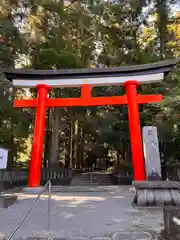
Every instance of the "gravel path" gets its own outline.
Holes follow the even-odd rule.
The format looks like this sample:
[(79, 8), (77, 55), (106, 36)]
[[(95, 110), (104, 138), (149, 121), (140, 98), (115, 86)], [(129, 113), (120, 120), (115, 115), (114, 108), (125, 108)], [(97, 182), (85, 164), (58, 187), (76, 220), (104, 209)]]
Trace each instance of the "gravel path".
[[(140, 239), (136, 236), (138, 232), (143, 233), (149, 233), (155, 235), (160, 232), (163, 227), (162, 217), (162, 210), (158, 209), (144, 209), (136, 208), (131, 205), (132, 195), (129, 191), (129, 187), (121, 187), (109, 187), (109, 190), (105, 192), (72, 192), (56, 193), (52, 194), (51, 209), (51, 217), (50, 230), (47, 232), (47, 215), (48, 197), (46, 194), (42, 195), (38, 204), (25, 221), (16, 234), (16, 237), (50, 236), (63, 238), (66, 237), (79, 237), (79, 236), (91, 238), (96, 237), (111, 237), (114, 232), (131, 232), (131, 238), (128, 237), (129, 240)], [(6, 235), (8, 235), (18, 221), (32, 204), (36, 197), (35, 195), (30, 195), (19, 193), (18, 196), (18, 202), (7, 209), (0, 209), (0, 231)], [(141, 240), (146, 238), (141, 238)]]

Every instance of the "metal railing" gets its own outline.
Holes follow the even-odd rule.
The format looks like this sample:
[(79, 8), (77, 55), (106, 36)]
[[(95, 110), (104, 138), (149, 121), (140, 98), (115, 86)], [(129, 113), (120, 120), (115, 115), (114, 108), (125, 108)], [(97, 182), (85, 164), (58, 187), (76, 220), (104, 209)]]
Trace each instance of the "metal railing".
[(26, 218), (30, 213), (34, 207), (35, 207), (39, 200), (42, 194), (43, 194), (46, 190), (48, 186), (48, 223), (47, 228), (49, 231), (50, 225), (50, 210), (51, 194), (51, 180), (48, 180), (46, 184), (44, 186), (41, 192), (40, 192), (35, 200), (31, 206), (28, 210), (23, 216), (12, 231), (11, 232), (7, 238), (4, 239), (9, 240), (11, 240), (14, 236), (17, 231), (20, 227)]

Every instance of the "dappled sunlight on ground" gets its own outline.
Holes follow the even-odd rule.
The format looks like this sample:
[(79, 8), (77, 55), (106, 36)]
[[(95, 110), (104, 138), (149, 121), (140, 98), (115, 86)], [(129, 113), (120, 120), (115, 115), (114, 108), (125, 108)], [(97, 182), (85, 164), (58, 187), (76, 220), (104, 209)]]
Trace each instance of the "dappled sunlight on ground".
[[(67, 202), (64, 204), (60, 204), (61, 207), (65, 206), (72, 207), (77, 207), (82, 204), (89, 203), (93, 201), (94, 202), (104, 201), (107, 198), (103, 197), (87, 196), (69, 195), (71, 196), (52, 194), (51, 197), (51, 199), (60, 202), (58, 203)], [(23, 201), (23, 200), (27, 200), (34, 199), (34, 201), (37, 197), (36, 195), (20, 194), (18, 194), (18, 201), (19, 203)], [(50, 197), (46, 194), (42, 194), (44, 195), (41, 195), (40, 201), (42, 200), (46, 200)]]
[(111, 198), (117, 198), (121, 199), (125, 197), (123, 196), (114, 196)]
[[(83, 236), (88, 237), (105, 236), (109, 236), (118, 231), (139, 231), (160, 232), (162, 227), (162, 211), (157, 209), (152, 211), (151, 210), (134, 208), (131, 204), (132, 197), (132, 193), (129, 192), (129, 187), (123, 187), (114, 188), (108, 187), (109, 192), (66, 192), (52, 193), (51, 200), (50, 230), (47, 232), (48, 203), (48, 194), (43, 194), (37, 204), (18, 231), (16, 236), (35, 236), (39, 235), (43, 236), (47, 234), (57, 237), (62, 237)], [(0, 209), (0, 232), (4, 232), (6, 235), (11, 230), (31, 206), (35, 200), (37, 196), (20, 193), (18, 193), (18, 202), (7, 209)]]
[[(81, 196), (75, 195), (73, 194), (68, 196), (64, 195), (63, 194), (62, 192), (61, 194), (63, 195), (56, 195), (58, 194), (60, 193), (55, 194), (52, 194), (51, 197), (51, 199), (58, 201), (71, 201), (72, 199), (77, 201), (81, 203), (88, 201), (102, 201), (106, 199), (103, 197), (86, 196)], [(20, 200), (33, 198), (36, 199), (37, 197), (37, 195), (31, 195), (25, 194), (21, 193), (23, 194), (18, 194), (18, 199)], [(41, 199), (48, 199), (49, 196), (47, 194), (43, 194), (42, 196), (41, 194)]]

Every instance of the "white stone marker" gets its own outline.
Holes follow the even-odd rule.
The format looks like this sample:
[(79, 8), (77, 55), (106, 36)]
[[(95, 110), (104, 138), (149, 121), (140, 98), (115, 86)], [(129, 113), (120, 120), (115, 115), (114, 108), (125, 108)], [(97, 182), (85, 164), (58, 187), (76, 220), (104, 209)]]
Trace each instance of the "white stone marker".
[(162, 176), (161, 171), (161, 165), (159, 148), (159, 144), (158, 137), (157, 128), (153, 126), (147, 126), (143, 127), (143, 144), (145, 163), (146, 173), (147, 179), (152, 180), (160, 180)]

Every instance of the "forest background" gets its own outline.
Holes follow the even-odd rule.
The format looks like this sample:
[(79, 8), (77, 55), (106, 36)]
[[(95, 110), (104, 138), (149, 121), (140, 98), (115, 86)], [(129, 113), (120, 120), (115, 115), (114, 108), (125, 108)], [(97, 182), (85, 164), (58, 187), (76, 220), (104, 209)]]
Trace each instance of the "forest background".
[[(178, 0), (132, 0), (110, 1), (95, 0), (73, 1), (39, 0), (33, 1), (1, 0), (0, 9), (0, 67), (6, 67), (44, 69), (87, 68), (98, 67), (117, 67), (126, 65), (143, 64), (180, 57), (180, 4)], [(131, 154), (129, 140), (129, 134), (127, 106), (115, 106), (96, 107), (88, 108), (81, 107), (69, 108), (52, 108), (47, 111), (46, 129), (43, 159), (43, 166), (51, 168), (63, 167), (70, 167), (91, 166), (96, 159), (100, 159), (106, 168), (114, 164), (125, 165), (131, 165)], [(150, 84), (141, 86), (138, 90), (142, 93), (160, 93), (164, 95), (163, 103), (140, 106), (141, 126), (150, 125), (157, 126), (159, 137), (161, 158), (162, 162), (170, 164), (180, 163), (180, 69), (178, 65), (162, 84)], [(14, 89), (1, 73), (0, 78), (0, 146), (9, 149), (8, 168), (28, 167), (30, 156), (35, 112), (31, 109), (13, 109), (13, 98), (31, 98), (36, 96), (35, 90)], [(93, 88), (93, 96), (104, 96), (121, 95), (125, 92), (122, 86), (106, 86)], [(81, 90), (77, 88), (51, 90), (51, 97), (74, 97), (79, 96)]]

